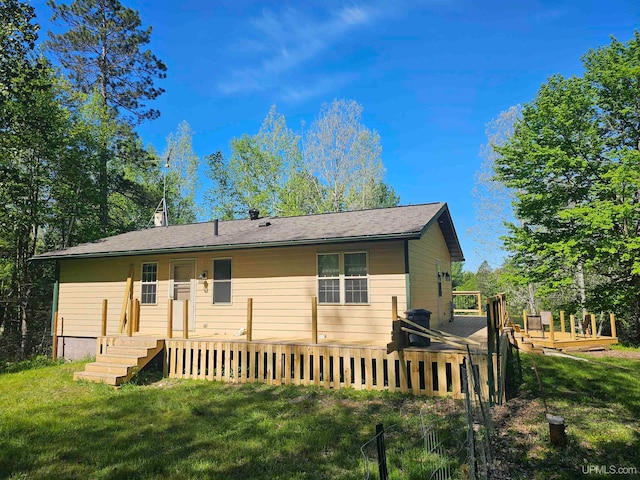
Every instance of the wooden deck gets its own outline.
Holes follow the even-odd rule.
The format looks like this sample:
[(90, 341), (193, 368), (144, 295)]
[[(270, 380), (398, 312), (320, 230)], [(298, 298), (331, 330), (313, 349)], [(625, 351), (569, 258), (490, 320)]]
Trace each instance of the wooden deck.
[[(465, 397), (462, 365), (466, 362), (467, 352), (434, 340), (429, 347), (410, 347), (401, 352), (387, 353), (387, 342), (359, 341), (319, 338), (317, 345), (308, 338), (266, 338), (249, 341), (242, 337), (191, 336), (187, 339), (142, 335), (134, 332), (130, 340), (146, 341), (150, 338), (163, 342), (165, 349), (164, 373), (167, 377), (222, 381), (234, 383), (250, 383), (314, 385), (332, 389), (351, 388), (359, 390), (385, 390), (429, 396)], [(467, 336), (481, 343), (486, 341), (486, 320), (482, 317), (456, 317), (454, 321), (438, 327), (438, 329), (459, 336)], [(484, 346), (474, 347), (474, 361), (482, 378), (488, 377), (488, 362)], [(98, 337), (97, 354), (102, 355), (116, 344), (123, 335)], [(482, 394), (486, 397), (489, 389), (483, 388)], [(402, 367), (406, 365), (406, 377)], [(481, 384), (487, 385), (486, 379)]]
[(543, 348), (551, 348), (563, 351), (583, 351), (608, 349), (610, 346), (618, 343), (618, 337), (602, 336), (591, 337), (587, 335), (577, 334), (573, 340), (569, 332), (555, 332), (553, 341), (547, 331), (543, 338), (541, 332), (535, 331), (525, 335), (524, 332), (514, 332), (514, 337), (519, 346), (525, 351), (542, 351)]

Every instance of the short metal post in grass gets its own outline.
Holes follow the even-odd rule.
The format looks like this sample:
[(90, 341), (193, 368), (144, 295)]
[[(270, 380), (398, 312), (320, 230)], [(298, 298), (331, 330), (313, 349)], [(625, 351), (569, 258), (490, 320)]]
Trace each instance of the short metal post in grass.
[(384, 437), (384, 431), (383, 424), (376, 424), (376, 441), (378, 460), (378, 464), (379, 476), (380, 480), (388, 480), (388, 472), (386, 458), (386, 451)]

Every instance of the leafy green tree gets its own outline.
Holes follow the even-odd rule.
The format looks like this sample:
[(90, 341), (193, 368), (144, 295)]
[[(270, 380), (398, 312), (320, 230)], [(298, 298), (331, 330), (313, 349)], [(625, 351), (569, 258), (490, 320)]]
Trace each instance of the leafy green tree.
[(205, 167), (205, 175), (210, 179), (212, 186), (205, 193), (205, 204), (209, 206), (211, 211), (210, 219), (215, 219), (230, 220), (235, 218), (235, 210), (238, 203), (235, 189), (229, 174), (229, 169), (222, 153), (220, 151), (204, 157)]
[(154, 86), (154, 80), (166, 78), (166, 65), (149, 50), (142, 50), (150, 41), (152, 27), (142, 28), (139, 13), (133, 9), (125, 7), (117, 0), (74, 0), (68, 5), (49, 0), (48, 4), (53, 10), (53, 21), (69, 30), (59, 34), (50, 32), (48, 46), (58, 59), (79, 91), (88, 94), (98, 91), (105, 104), (126, 114), (132, 115), (139, 121), (159, 117), (159, 111), (147, 107), (145, 102), (154, 99), (165, 91)]
[(33, 52), (39, 26), (33, 23), (34, 15), (33, 8), (26, 3), (10, 0), (0, 5), (0, 114), (0, 249), (0, 355), (26, 356), (31, 350), (34, 342), (35, 325), (42, 321), (40, 292), (48, 292), (41, 266), (32, 264), (29, 260), (35, 253), (46, 231), (44, 227), (50, 214), (48, 209), (52, 172), (58, 168), (58, 159), (66, 133), (66, 115), (56, 98), (55, 84), (50, 67), (44, 58), (38, 57)]
[(516, 192), (515, 212), (522, 224), (511, 224), (507, 245), (514, 255), (513, 262), (521, 277), (540, 284), (542, 293), (549, 293), (578, 283), (580, 274), (587, 278), (587, 308), (599, 310), (613, 310), (624, 320), (629, 337), (640, 342), (640, 204), (640, 103), (640, 35), (637, 31), (632, 39), (625, 44), (613, 39), (611, 44), (588, 52), (583, 58), (585, 76), (566, 78), (556, 74), (542, 86), (534, 100), (523, 107), (522, 118), (515, 123), (513, 134), (503, 147), (496, 148), (501, 157), (496, 161), (498, 178)]
[(264, 215), (275, 216), (294, 214), (305, 210), (304, 203), (309, 197), (307, 176), (302, 167), (299, 146), (299, 137), (288, 128), (284, 116), (278, 113), (273, 105), (262, 124), (258, 134), (251, 136), (246, 134), (231, 141), (231, 156), (227, 162), (220, 154), (208, 157), (207, 175), (213, 180), (213, 188), (207, 192), (207, 200), (214, 205), (213, 211), (224, 218), (246, 217), (249, 208), (256, 208)]
[(142, 29), (138, 11), (125, 7), (117, 0), (74, 0), (69, 4), (58, 4), (51, 0), (47, 3), (53, 10), (53, 20), (68, 30), (62, 33), (50, 32), (47, 46), (68, 74), (73, 87), (79, 92), (89, 96), (97, 93), (102, 101), (102, 107), (94, 111), (99, 130), (97, 183), (101, 234), (106, 235), (129, 229), (136, 223), (130, 207), (132, 201), (144, 198), (143, 191), (136, 187), (134, 179), (142, 173), (144, 153), (130, 123), (131, 118), (139, 122), (159, 116), (159, 111), (147, 107), (146, 102), (154, 99), (162, 93), (163, 89), (156, 87), (153, 80), (165, 78), (166, 66), (149, 50), (142, 50), (150, 41), (151, 27)]
[(464, 270), (464, 262), (452, 262), (451, 269), (451, 281), (453, 290), (464, 291), (474, 291), (478, 289), (475, 273)]
[(168, 167), (167, 188), (169, 195), (167, 200), (170, 220), (170, 224), (182, 224), (191, 223), (196, 220), (196, 187), (198, 183), (198, 170), (200, 159), (195, 153), (192, 146), (193, 132), (187, 121), (179, 123), (177, 133), (171, 133), (167, 139), (167, 148), (163, 156)]
[(397, 204), (398, 198), (392, 188), (383, 183), (383, 179), (385, 170), (381, 160), (381, 147), (379, 134), (366, 128), (361, 122), (362, 108), (358, 103), (352, 100), (335, 100), (330, 104), (323, 104), (320, 115), (311, 126), (304, 145), (304, 158), (309, 170), (317, 179), (315, 197), (323, 203), (316, 205), (316, 211), (342, 211), (378, 207), (381, 201), (387, 205)]

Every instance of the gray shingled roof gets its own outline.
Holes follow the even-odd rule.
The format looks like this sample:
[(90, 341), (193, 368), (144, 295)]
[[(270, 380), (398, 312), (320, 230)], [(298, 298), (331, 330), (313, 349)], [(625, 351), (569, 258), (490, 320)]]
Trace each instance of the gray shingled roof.
[[(306, 216), (261, 218), (253, 221), (248, 219), (219, 222), (219, 235), (214, 235), (213, 222), (150, 228), (109, 237), (63, 250), (38, 255), (33, 259), (77, 258), (202, 251), (273, 246), (319, 244), (352, 241), (419, 238), (431, 224), (437, 221), (441, 227), (454, 261), (464, 260), (458, 240), (446, 203), (426, 204), (335, 213), (318, 214)], [(269, 226), (259, 226), (269, 222)]]

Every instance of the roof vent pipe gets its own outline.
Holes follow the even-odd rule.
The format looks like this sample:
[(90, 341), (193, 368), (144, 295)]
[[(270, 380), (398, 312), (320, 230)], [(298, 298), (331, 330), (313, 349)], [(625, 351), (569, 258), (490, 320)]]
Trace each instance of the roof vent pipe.
[(214, 236), (218, 236), (218, 223), (219, 223), (218, 219), (214, 219), (213, 224), (213, 226)]
[(259, 219), (259, 210), (253, 208), (249, 210), (249, 215), (251, 220), (255, 220)]

